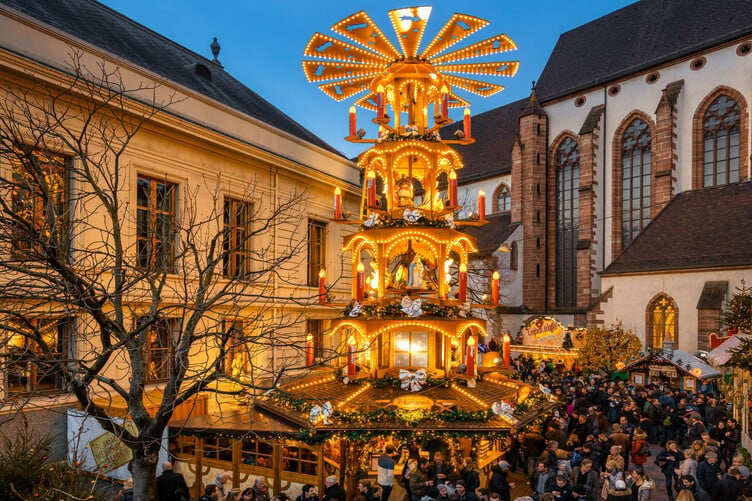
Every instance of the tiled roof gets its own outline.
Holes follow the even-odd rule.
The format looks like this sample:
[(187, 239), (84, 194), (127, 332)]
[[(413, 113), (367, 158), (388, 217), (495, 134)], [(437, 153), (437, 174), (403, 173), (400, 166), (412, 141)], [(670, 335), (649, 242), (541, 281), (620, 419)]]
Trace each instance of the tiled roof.
[[(463, 184), (511, 172), (511, 153), (514, 141), (519, 132), (519, 116), (529, 99), (525, 98), (477, 115), (472, 116), (472, 135), (477, 142), (464, 146), (457, 146), (456, 150), (462, 155), (465, 167), (457, 172), (459, 184)], [(442, 139), (454, 139), (454, 131), (462, 129), (462, 121), (458, 121), (441, 129)]]
[[(0, 0), (0, 3), (54, 28), (134, 64), (303, 140), (334, 153), (342, 154), (226, 72), (219, 65), (154, 32), (119, 13), (93, 0)], [(210, 78), (196, 74), (199, 65), (208, 70)]]
[(605, 275), (672, 270), (684, 270), (701, 268), (752, 267), (752, 245), (749, 240), (752, 233), (752, 181), (679, 193), (638, 236), (601, 274)]
[(641, 0), (561, 35), (537, 83), (537, 92), (540, 102), (545, 102), (605, 83), (752, 33), (752, 0)]
[(479, 254), (490, 255), (499, 248), (519, 225), (519, 223), (511, 224), (511, 214), (508, 212), (501, 213), (496, 213), (486, 216), (488, 222), (485, 226), (475, 227), (468, 226), (462, 229), (468, 234), (476, 238)]

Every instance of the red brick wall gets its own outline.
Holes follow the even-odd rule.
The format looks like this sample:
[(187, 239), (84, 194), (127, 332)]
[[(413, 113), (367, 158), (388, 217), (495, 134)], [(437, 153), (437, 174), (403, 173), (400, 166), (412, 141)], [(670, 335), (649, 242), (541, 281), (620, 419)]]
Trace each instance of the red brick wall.
[(522, 293), (523, 304), (533, 311), (540, 312), (545, 310), (546, 300), (545, 279), (547, 267), (545, 261), (546, 238), (545, 230), (546, 184), (546, 156), (547, 116), (531, 114), (520, 118), (520, 146), (513, 149), (512, 175), (513, 190), (512, 203), (512, 221), (520, 221), (523, 226), (522, 277), (523, 288)]
[(596, 272), (595, 251), (597, 247), (596, 232), (596, 209), (597, 187), (596, 173), (599, 145), (600, 126), (598, 126), (591, 132), (584, 134), (580, 138), (580, 160), (579, 223), (579, 239), (583, 244), (587, 243), (589, 247), (577, 249), (577, 306), (581, 308), (588, 307), (597, 293), (593, 288), (593, 278)]

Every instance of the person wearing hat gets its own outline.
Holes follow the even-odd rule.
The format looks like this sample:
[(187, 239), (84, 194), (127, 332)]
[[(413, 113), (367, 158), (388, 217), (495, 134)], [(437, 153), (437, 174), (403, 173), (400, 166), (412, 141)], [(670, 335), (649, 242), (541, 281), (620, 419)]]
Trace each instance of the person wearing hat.
[(500, 500), (503, 501), (511, 501), (510, 494), (511, 488), (515, 487), (515, 483), (509, 483), (507, 479), (507, 474), (511, 467), (510, 463), (503, 459), (498, 461), (498, 464), (491, 468), (492, 474), (490, 481), (489, 487), (491, 491), (499, 494)]
[(477, 497), (474, 492), (469, 491), (466, 487), (466, 483), (462, 480), (458, 480), (455, 484), (456, 495), (458, 496), (459, 501), (477, 501)]
[(632, 496), (631, 490), (627, 489), (626, 484), (624, 480), (617, 480), (614, 485), (614, 487), (608, 490), (608, 495), (606, 501), (630, 501)]
[(442, 483), (443, 484), (438, 484), (436, 487), (438, 493), (435, 498), (435, 501), (449, 501), (449, 494), (448, 490), (447, 485)]

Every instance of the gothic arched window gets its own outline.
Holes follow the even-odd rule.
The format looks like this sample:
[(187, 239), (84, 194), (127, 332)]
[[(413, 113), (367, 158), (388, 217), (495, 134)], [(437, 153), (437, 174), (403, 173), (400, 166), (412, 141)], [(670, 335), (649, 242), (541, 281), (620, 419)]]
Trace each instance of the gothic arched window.
[(627, 127), (622, 137), (622, 201), (621, 242), (622, 248), (626, 247), (650, 221), (651, 187), (651, 130), (647, 123), (639, 118), (635, 118)]
[(501, 185), (496, 191), (496, 212), (500, 212), (507, 211), (511, 210), (511, 196), (509, 188), (505, 185)]
[(672, 300), (665, 295), (661, 295), (652, 301), (649, 306), (648, 313), (648, 323), (646, 331), (646, 346), (658, 349), (662, 348), (664, 342), (673, 342), (676, 349), (678, 340), (677, 331), (677, 313), (676, 308)]
[(740, 169), (740, 146), (741, 112), (739, 104), (733, 99), (726, 95), (721, 95), (710, 104), (703, 118), (703, 187), (723, 185), (739, 181)]
[(576, 246), (579, 236), (579, 148), (577, 142), (570, 137), (566, 137), (560, 144), (555, 153), (556, 176), (556, 306), (572, 307), (576, 306), (577, 294), (577, 265)]
[(518, 270), (518, 247), (516, 241), (513, 241), (510, 246), (510, 270)]

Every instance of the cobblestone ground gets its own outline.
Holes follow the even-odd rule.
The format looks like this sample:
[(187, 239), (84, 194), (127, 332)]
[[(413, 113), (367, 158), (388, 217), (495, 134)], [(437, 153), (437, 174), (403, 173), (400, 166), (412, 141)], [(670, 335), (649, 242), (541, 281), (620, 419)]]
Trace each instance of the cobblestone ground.
[[(654, 481), (655, 487), (651, 493), (650, 501), (668, 501), (668, 498), (665, 486), (665, 479), (659, 467), (655, 464), (654, 460), (662, 448), (656, 446), (650, 446), (651, 455), (644, 466), (644, 470), (649, 478)], [(511, 499), (513, 500), (517, 497), (528, 496), (532, 493), (527, 483), (528, 477), (519, 471), (509, 474), (509, 481), (516, 484), (511, 493)], [(598, 501), (602, 501), (599, 496)], [(634, 468), (633, 464), (630, 468)]]

